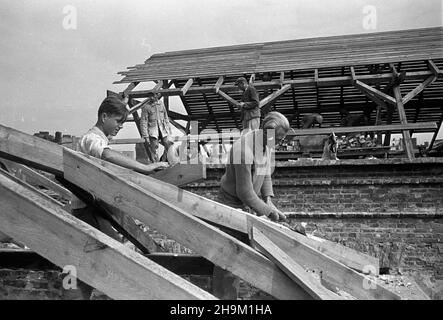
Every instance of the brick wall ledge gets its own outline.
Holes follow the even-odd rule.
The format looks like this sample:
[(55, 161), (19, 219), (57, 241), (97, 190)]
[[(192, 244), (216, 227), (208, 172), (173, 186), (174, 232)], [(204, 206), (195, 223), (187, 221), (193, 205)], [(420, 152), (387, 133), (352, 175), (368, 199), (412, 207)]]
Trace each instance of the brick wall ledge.
[[(361, 178), (335, 178), (329, 179), (325, 178), (319, 179), (308, 178), (304, 179), (276, 178), (273, 179), (273, 186), (323, 186), (346, 185), (381, 185), (379, 184), (388, 185), (419, 184), (439, 184), (443, 183), (443, 177), (431, 177), (423, 178), (421, 177), (413, 178), (409, 177), (383, 178), (374, 177), (374, 178), (369, 177)], [(220, 183), (219, 181), (205, 181), (203, 182), (196, 182), (187, 184), (185, 188), (219, 187)]]
[(439, 218), (443, 218), (443, 211), (437, 212), (434, 208), (429, 210), (423, 210), (419, 212), (398, 212), (400, 211), (392, 212), (339, 212), (335, 213), (329, 212), (285, 212), (286, 218), (416, 218), (420, 219)]
[[(318, 159), (308, 160), (306, 159), (294, 161), (276, 161), (276, 167), (310, 167), (333, 166), (356, 166), (379, 165), (397, 165), (420, 164), (443, 164), (443, 157), (430, 157), (428, 158), (417, 158), (412, 160), (405, 158), (379, 159), (356, 159), (334, 160), (316, 160)], [(207, 164), (207, 169), (224, 169), (226, 165), (222, 164)]]

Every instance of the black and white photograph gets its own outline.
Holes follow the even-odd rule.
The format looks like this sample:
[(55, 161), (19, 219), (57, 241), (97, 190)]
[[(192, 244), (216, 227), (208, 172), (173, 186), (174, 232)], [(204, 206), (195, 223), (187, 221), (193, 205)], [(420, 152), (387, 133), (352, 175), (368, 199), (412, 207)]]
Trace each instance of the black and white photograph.
[(0, 0), (0, 257), (0, 301), (56, 300), (61, 301), (84, 300), (142, 300), (161, 314), (155, 319), (283, 319), (292, 306), (277, 300), (355, 300), (416, 300), (443, 300), (443, 4), (441, 0), (159, 0)]

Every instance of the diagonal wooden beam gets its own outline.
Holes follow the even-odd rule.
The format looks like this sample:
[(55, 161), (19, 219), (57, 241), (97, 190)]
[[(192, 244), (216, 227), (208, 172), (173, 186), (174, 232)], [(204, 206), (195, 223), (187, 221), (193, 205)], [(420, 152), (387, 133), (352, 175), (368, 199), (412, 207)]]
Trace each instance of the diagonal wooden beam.
[(183, 190), (174, 190), (173, 186), (152, 179), (137, 173), (122, 173), (118, 174), (111, 168), (116, 166), (107, 162), (105, 167), (117, 176), (121, 176), (144, 189), (152, 192), (172, 205), (180, 206), (184, 211), (189, 212), (202, 219), (249, 235), (250, 228), (256, 227), (281, 248), (293, 259), (305, 268), (318, 270), (323, 273), (324, 280), (343, 290), (348, 292), (361, 299), (399, 299), (396, 295), (382, 286), (376, 285), (369, 290), (364, 287), (364, 283), (371, 284), (369, 280), (362, 275), (346, 266), (347, 265), (364, 272), (378, 272), (378, 259), (360, 253), (344, 246), (324, 240), (313, 239), (294, 232), (285, 227), (210, 200)]
[(0, 157), (46, 171), (59, 176), (63, 175), (62, 150), (61, 146), (55, 143), (33, 136), (24, 133), (15, 129), (0, 125)]
[(276, 100), (290, 89), (291, 89), (291, 85), (287, 84), (288, 85), (285, 85), (280, 89), (276, 91), (270, 95), (260, 101), (260, 108), (264, 108), (268, 106), (274, 102)]
[(405, 96), (402, 99), (402, 101), (403, 105), (407, 103), (416, 96), (421, 93), (424, 89), (430, 85), (436, 80), (437, 80), (439, 74), (439, 70), (438, 68), (432, 60), (428, 60), (428, 65), (433, 73), (433, 75), (429, 76), (424, 82), (420, 84), (411, 91)]
[(159, 232), (177, 241), (221, 267), (229, 271), (260, 289), (280, 299), (309, 299), (309, 295), (301, 288), (287, 281), (287, 276), (282, 272), (270, 261), (245, 244), (232, 237), (227, 235), (216, 228), (188, 214), (180, 208), (127, 180), (114, 175), (109, 169), (99, 166), (88, 157), (65, 148), (64, 153), (64, 171), (66, 179), (105, 202), (126, 212), (138, 220), (154, 228)]
[(392, 97), (387, 94), (384, 93), (358, 80), (356, 80), (354, 84), (359, 90), (364, 91), (384, 101), (393, 105), (396, 105), (396, 100)]
[(186, 84), (182, 87), (181, 91), (181, 95), (185, 96), (188, 91), (192, 85), (194, 81), (192, 78), (191, 78), (187, 80)]
[(219, 89), (218, 94), (221, 97), (230, 104), (238, 108), (240, 107), (240, 103), (224, 92), (220, 90)]
[(186, 128), (178, 123), (177, 121), (171, 118), (168, 120), (179, 130), (184, 134), (186, 134)]
[(1, 230), (17, 240), (24, 243), (39, 254), (62, 268), (72, 266), (76, 268), (76, 276), (93, 287), (103, 292), (113, 299), (215, 299), (215, 297), (148, 259), (121, 244), (67, 213), (56, 204), (46, 199), (34, 191), (19, 184), (0, 174), (0, 189), (1, 197), (0, 206)]
[(215, 88), (215, 92), (217, 95), (224, 81), (224, 76), (220, 76), (217, 81), (214, 87)]
[(257, 228), (253, 227), (252, 236), (252, 242), (254, 246), (258, 248), (286, 274), (295, 282), (303, 288), (316, 300), (341, 300), (342, 298), (327, 289), (320, 283), (320, 279), (317, 280), (301, 266), (270, 240)]
[[(151, 190), (157, 195), (183, 209), (202, 219), (244, 234), (248, 234), (248, 219), (264, 221), (260, 218), (247, 214), (242, 211), (231, 208), (185, 190), (179, 189), (171, 185), (131, 171), (108, 162), (91, 159), (110, 170), (116, 175), (129, 180), (146, 190)], [(329, 256), (352, 268), (363, 272), (366, 266), (370, 265), (374, 267), (376, 275), (378, 272), (378, 259), (346, 247), (342, 245), (318, 238), (314, 239), (297, 234), (282, 226), (268, 221), (268, 223), (278, 226), (282, 232), (288, 232), (289, 235), (296, 237), (298, 241), (315, 249), (320, 251)], [(292, 242), (292, 238), (288, 238), (288, 241)]]

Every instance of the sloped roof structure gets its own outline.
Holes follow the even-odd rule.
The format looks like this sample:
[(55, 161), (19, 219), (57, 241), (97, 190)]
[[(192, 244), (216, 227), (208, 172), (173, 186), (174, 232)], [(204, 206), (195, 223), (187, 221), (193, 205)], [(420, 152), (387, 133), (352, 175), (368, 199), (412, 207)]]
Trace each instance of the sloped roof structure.
[[(432, 28), (352, 35), (293, 40), (170, 52), (153, 55), (142, 64), (135, 65), (120, 73), (123, 77), (118, 83), (136, 83), (152, 81), (159, 83), (154, 90), (166, 97), (174, 95), (180, 96), (188, 114), (182, 115), (171, 112), (172, 119), (199, 120), (199, 130), (210, 128), (219, 131), (240, 126), (239, 113), (219, 92), (226, 93), (234, 100), (240, 100), (240, 93), (234, 85), (235, 79), (240, 76), (251, 78), (262, 99), (274, 93), (278, 96), (267, 101), (270, 107), (286, 115), (294, 128), (299, 128), (301, 119), (306, 113), (319, 112), (324, 116), (324, 127), (340, 125), (340, 108), (345, 108), (352, 113), (361, 112), (368, 108), (376, 109), (372, 98), (354, 84), (356, 79), (382, 92), (388, 93), (398, 75), (393, 74), (392, 67), (399, 73), (404, 72), (404, 78), (398, 82), (403, 97), (427, 80), (426, 84), (404, 104), (407, 122), (434, 122), (441, 124), (443, 113), (443, 86), (441, 75), (443, 68), (443, 27)], [(142, 91), (132, 90), (128, 94), (135, 98), (144, 97), (149, 90)], [(394, 112), (391, 124), (401, 123), (398, 112)], [(285, 85), (289, 85), (283, 92), (279, 92)], [(382, 119), (386, 120), (386, 114), (382, 111)], [(375, 117), (375, 111), (370, 116)]]

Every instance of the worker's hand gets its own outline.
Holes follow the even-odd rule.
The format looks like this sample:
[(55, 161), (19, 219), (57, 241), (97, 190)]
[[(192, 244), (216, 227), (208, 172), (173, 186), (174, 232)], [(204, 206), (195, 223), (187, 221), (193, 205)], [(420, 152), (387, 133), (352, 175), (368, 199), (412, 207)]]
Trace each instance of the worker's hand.
[(276, 222), (281, 221), (286, 221), (286, 215), (285, 217), (284, 213), (277, 209), (273, 209), (268, 216), (268, 218), (272, 221)]
[(239, 109), (237, 110), (241, 110), (240, 111), (244, 108), (245, 104), (244, 102), (240, 102), (237, 107)]
[(266, 197), (266, 203), (271, 209), (272, 210), (270, 215), (268, 217), (273, 221), (286, 221), (286, 217), (285, 214), (278, 209), (276, 208), (271, 199), (273, 198), (269, 196), (270, 197)]
[(159, 162), (155, 163), (156, 167), (154, 169), (155, 171), (159, 171), (167, 168), (170, 166), (168, 162)]

